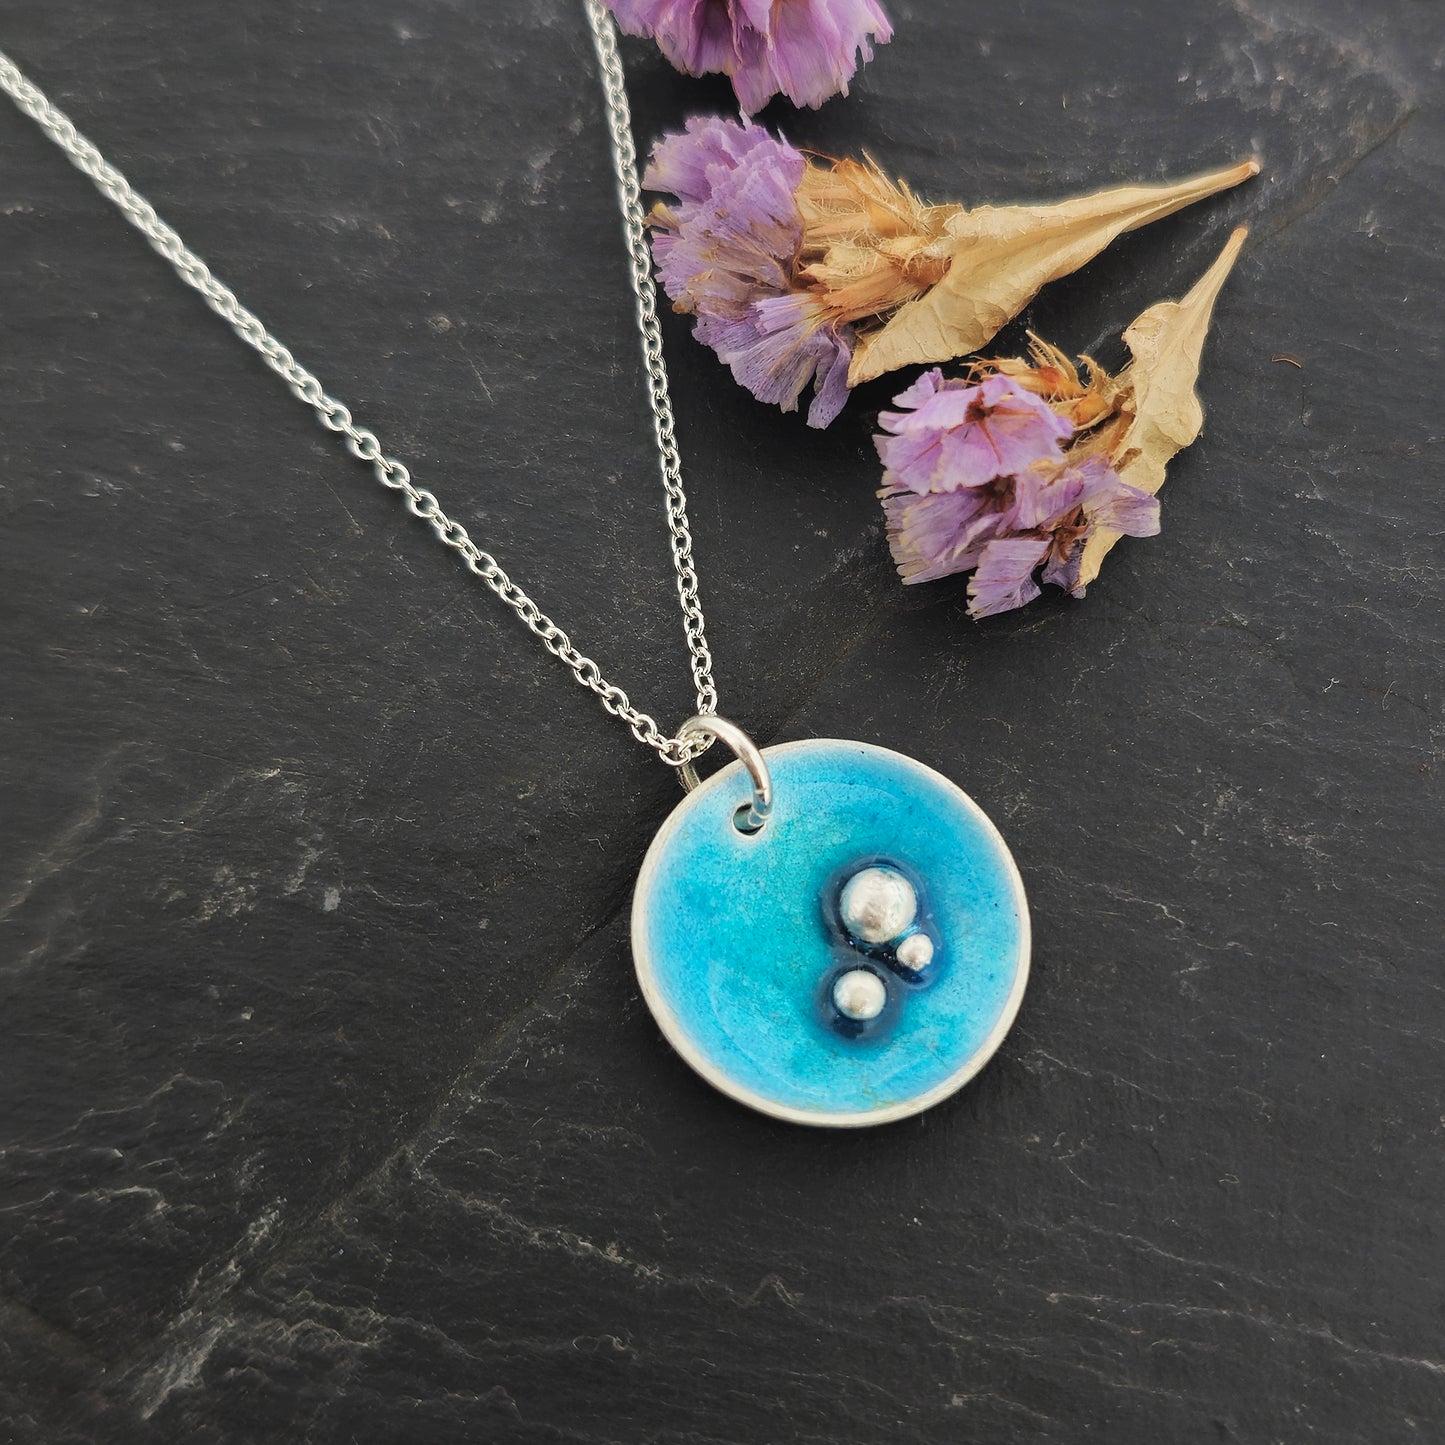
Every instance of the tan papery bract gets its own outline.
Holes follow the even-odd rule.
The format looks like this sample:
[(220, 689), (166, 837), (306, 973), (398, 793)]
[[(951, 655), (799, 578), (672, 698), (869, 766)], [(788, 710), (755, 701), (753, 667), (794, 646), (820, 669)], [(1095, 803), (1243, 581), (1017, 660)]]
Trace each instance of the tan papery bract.
[[(872, 163), (842, 162), (829, 171), (813, 166), (800, 192), (807, 236), (800, 273), (839, 319), (860, 323), (848, 384), (856, 385), (905, 366), (942, 362), (978, 351), (1048, 283), (1082, 267), (1118, 237), (1258, 174), (1259, 162), (1250, 160), (1170, 185), (1120, 187), (1049, 206), (925, 207), (903, 185), (894, 186)], [(891, 312), (891, 317), (874, 330), (866, 321)]]
[[(1203, 411), (1195, 391), (1203, 346), (1217, 297), (1238, 256), (1248, 231), (1244, 226), (1235, 230), (1219, 257), (1182, 301), (1160, 303), (1143, 312), (1123, 334), (1133, 359), (1115, 379), (1117, 415), (1071, 449), (1071, 455), (1107, 454), (1123, 481), (1154, 495), (1164, 483), (1168, 461), (1197, 438), (1203, 426)], [(1087, 540), (1081, 561), (1080, 584), (1086, 586), (1097, 577), (1104, 558), (1120, 538), (1120, 534), (1101, 527)]]

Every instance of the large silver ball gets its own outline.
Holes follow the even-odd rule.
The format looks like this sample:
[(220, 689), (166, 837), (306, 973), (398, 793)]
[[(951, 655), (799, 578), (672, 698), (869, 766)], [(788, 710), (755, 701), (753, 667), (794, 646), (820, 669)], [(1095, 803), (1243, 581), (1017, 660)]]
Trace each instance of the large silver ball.
[(866, 969), (856, 969), (843, 974), (835, 982), (832, 995), (834, 1005), (844, 1017), (857, 1022), (867, 1022), (875, 1019), (882, 1013), (887, 1001), (887, 988), (876, 975)]
[(840, 911), (844, 925), (852, 936), (866, 944), (875, 945), (887, 943), (898, 937), (913, 923), (917, 913), (918, 903), (915, 891), (909, 880), (896, 870), (885, 866), (875, 866), (864, 869), (852, 876), (843, 887), (840, 899)]

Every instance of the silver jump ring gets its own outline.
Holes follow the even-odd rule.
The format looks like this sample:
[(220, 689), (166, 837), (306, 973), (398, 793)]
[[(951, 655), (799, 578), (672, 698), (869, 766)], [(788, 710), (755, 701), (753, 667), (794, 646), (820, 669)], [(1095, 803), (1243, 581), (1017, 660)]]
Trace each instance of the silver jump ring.
[[(752, 801), (739, 808), (735, 821), (741, 831), (751, 833), (759, 831), (767, 822), (773, 806), (773, 793), (770, 773), (763, 755), (745, 731), (732, 722), (713, 714), (694, 716), (683, 723), (676, 733), (676, 740), (682, 743), (697, 736), (720, 741), (732, 750), (749, 774), (752, 785)], [(688, 762), (679, 769), (679, 777), (685, 792), (692, 792), (700, 783), (694, 762)]]

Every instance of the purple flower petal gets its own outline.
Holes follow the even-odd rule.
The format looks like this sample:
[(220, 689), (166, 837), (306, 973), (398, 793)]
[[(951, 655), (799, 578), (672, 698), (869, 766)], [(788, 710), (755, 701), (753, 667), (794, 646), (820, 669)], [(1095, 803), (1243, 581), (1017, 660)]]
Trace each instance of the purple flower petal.
[[(913, 385), (894, 398), (894, 405), (911, 410), (916, 410), (939, 392), (946, 389), (963, 389), (967, 384), (957, 380), (945, 380), (941, 367), (934, 367), (920, 376)], [(879, 419), (891, 430), (896, 430), (896, 424), (906, 422), (907, 418), (898, 413), (882, 412)]]
[(784, 175), (789, 194), (796, 190), (805, 169), (805, 159), (799, 151), (760, 125), (709, 116), (693, 116), (686, 121), (684, 131), (669, 133), (658, 142), (642, 180), (643, 188), (675, 194), (683, 204), (704, 204), (709, 201), (721, 175), (730, 170), (760, 168)]
[(663, 52), (676, 67), (688, 74), (701, 75), (728, 71), (735, 62), (736, 50), (737, 19), (728, 15), (728, 6), (713, 0), (672, 0), (665, 28), (658, 36)]
[(805, 293), (760, 298), (740, 318), (701, 315), (695, 332), (700, 340), (713, 347), (733, 372), (735, 379), (761, 401), (779, 405), (784, 411), (796, 411), (801, 394), (812, 383), (816, 394), (807, 419), (812, 427), (825, 427), (837, 416), (848, 398), (847, 376), (851, 361), (853, 335), (850, 327), (834, 330), (818, 307)]
[(882, 413), (880, 423), (890, 435), (876, 439), (885, 468), (885, 485), (906, 487), (921, 494), (985, 485), (997, 478), (1021, 474), (1038, 463), (1062, 460), (1061, 446), (1074, 436), (1072, 425), (1035, 394), (1017, 389), (1009, 378), (997, 375), (970, 387), (941, 381), (941, 374), (933, 371), (895, 399), (895, 405), (911, 410)]
[(1050, 558), (1041, 575), (1043, 582), (1060, 587), (1075, 597), (1083, 597), (1085, 590), (1079, 583), (1082, 558), (1086, 539), (1080, 536), (1067, 543), (1061, 551), (1056, 547), (1050, 547)]
[(1024, 606), (1039, 595), (1041, 590), (1033, 575), (1049, 547), (1048, 539), (1035, 536), (996, 539), (988, 544), (969, 583), (969, 612), (975, 619)]
[(740, 67), (733, 80), (743, 108), (750, 112), (761, 108), (774, 93), (782, 93), (797, 105), (817, 108), (837, 93), (847, 94), (849, 82), (860, 64), (873, 59), (872, 39), (885, 44), (892, 36), (891, 26), (875, 0), (785, 0), (772, 8), (772, 32), (757, 64)]
[(835, 349), (825, 371), (823, 364), (827, 353), (819, 350), (820, 362), (814, 381), (815, 397), (809, 408), (807, 423), (811, 428), (824, 429), (843, 411), (850, 395), (849, 377), (853, 356), (854, 331), (850, 326), (835, 330), (828, 328), (825, 333)]
[(992, 535), (994, 519), (987, 509), (985, 498), (974, 490), (922, 495), (902, 489), (881, 492), (890, 549), (904, 584), (922, 583), (969, 570), (977, 565), (984, 544)]
[(1113, 488), (1108, 496), (1096, 503), (1086, 505), (1086, 511), (1094, 524), (1129, 536), (1142, 537), (1157, 535), (1161, 529), (1159, 498), (1120, 480), (1115, 476)]
[(627, 34), (654, 38), (669, 61), (678, 69), (694, 76), (728, 70), (735, 56), (735, 23), (727, 4), (711, 0), (602, 0), (616, 17), (619, 27)]
[(1072, 513), (1076, 513), (1088, 494), (1090, 474), (1084, 467), (1057, 463), (1037, 465), (1018, 476), (1010, 527), (1014, 531), (1051, 531)]

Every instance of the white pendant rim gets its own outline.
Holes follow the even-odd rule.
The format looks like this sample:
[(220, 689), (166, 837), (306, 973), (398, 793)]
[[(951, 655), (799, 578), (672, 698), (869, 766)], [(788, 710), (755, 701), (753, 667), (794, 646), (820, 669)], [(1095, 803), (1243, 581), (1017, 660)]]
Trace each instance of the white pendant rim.
[(670, 1046), (702, 1079), (724, 1095), (760, 1113), (785, 1122), (820, 1128), (861, 1129), (895, 1122), (923, 1113), (959, 1091), (991, 1061), (1016, 1020), (1030, 975), (1032, 941), (1030, 915), (1022, 877), (1009, 847), (990, 816), (953, 780), (915, 758), (879, 745), (834, 738), (811, 738), (762, 748), (765, 759), (818, 746), (853, 748), (900, 763), (949, 789), (995, 844), (1009, 880), (1019, 922), (1018, 957), (1015, 975), (1006, 1003), (988, 1036), (956, 1071), (925, 1092), (874, 1111), (827, 1111), (804, 1109), (772, 1100), (731, 1078), (700, 1051), (667, 1002), (658, 983), (646, 936), (644, 900), (673, 833), (694, 804), (744, 771), (741, 763), (733, 760), (690, 792), (661, 825), (646, 853), (635, 886), (631, 916), (631, 941), (635, 971), (644, 1000)]

